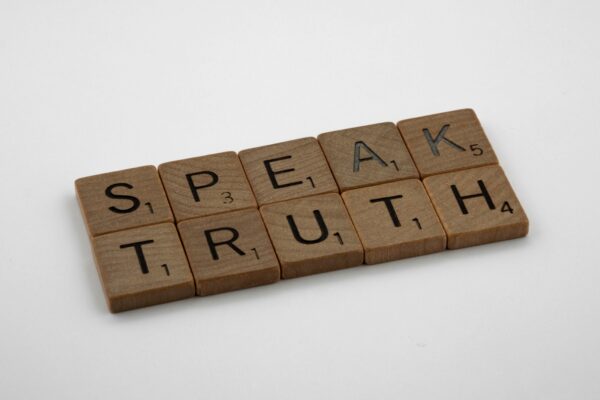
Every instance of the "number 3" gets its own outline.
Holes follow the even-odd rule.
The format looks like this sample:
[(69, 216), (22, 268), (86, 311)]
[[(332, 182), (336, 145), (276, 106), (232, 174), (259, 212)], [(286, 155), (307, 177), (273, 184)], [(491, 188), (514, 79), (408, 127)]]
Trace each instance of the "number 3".
[(227, 192), (222, 192), (221, 195), (224, 196), (223, 199), (223, 204), (229, 204), (233, 202), (234, 200), (232, 196), (231, 192), (225, 191)]

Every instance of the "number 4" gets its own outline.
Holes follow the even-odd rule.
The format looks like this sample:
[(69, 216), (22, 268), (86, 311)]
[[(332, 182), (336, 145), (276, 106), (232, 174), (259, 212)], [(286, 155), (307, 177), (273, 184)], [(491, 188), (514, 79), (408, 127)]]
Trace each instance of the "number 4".
[(505, 201), (502, 206), (501, 208), (501, 212), (510, 212), (512, 215), (514, 212), (514, 210), (513, 209), (508, 202), (509, 201)]

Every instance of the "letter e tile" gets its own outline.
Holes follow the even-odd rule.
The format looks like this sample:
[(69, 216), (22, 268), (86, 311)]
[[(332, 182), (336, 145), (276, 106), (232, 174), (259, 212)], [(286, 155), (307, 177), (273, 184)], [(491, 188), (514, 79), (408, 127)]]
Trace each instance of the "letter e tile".
[(309, 137), (241, 151), (239, 155), (259, 205), (267, 204), (302, 197), (326, 193), (338, 193), (338, 188), (319, 144), (315, 138)]

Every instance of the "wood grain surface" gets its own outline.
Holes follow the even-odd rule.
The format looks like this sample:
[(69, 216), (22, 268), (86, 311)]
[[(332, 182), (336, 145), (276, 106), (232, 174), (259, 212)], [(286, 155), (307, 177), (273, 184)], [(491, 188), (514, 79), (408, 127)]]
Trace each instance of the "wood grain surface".
[(158, 169), (175, 217), (178, 222), (188, 219), (248, 208), (256, 208), (257, 204), (236, 152), (225, 152), (205, 156), (164, 163), (160, 165)]
[(173, 221), (173, 215), (155, 166), (143, 166), (135, 168), (118, 171), (77, 179), (75, 183), (76, 191), (81, 210), (89, 235), (94, 236), (141, 226)]
[(388, 122), (324, 133), (318, 136), (319, 141), (339, 187), (341, 191), (398, 180), (412, 178), (419, 178), (419, 174), (396, 126), (392, 122)]
[(239, 155), (259, 205), (325, 193), (338, 193), (338, 188), (317, 140), (311, 137), (299, 139), (241, 151)]
[(413, 179), (373, 186), (344, 192), (342, 196), (364, 248), (365, 252), (365, 263), (374, 264), (446, 250), (446, 235), (421, 181)]
[(489, 142), (475, 113), (471, 108), (453, 111), (409, 119), (398, 122), (398, 126), (422, 178), (436, 174), (498, 163), (494, 150)]
[(272, 204), (261, 207), (261, 213), (279, 259), (281, 267), (282, 278), (292, 278), (360, 265), (363, 261), (363, 249), (343, 202), (339, 194), (325, 194)]
[(258, 210), (250, 209), (194, 219), (182, 222), (178, 226), (196, 284), (196, 294), (202, 296), (220, 293), (277, 282), (280, 278), (279, 264), (275, 253)]
[(109, 308), (113, 313), (182, 299), (194, 296), (195, 290), (193, 278), (175, 226), (171, 222), (156, 225), (132, 229), (99, 236), (92, 240), (97, 268)]
[(448, 242), (448, 248), (454, 249), (521, 237), (528, 233), (528, 219), (501, 167), (497, 166), (488, 166), (434, 176), (425, 179), (424, 184), (447, 234)]

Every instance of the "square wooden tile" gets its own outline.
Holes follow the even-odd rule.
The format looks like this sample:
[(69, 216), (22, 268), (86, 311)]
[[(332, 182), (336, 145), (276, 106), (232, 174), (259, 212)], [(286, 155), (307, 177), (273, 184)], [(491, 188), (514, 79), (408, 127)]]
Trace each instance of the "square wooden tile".
[(153, 165), (118, 171), (77, 179), (75, 185), (80, 206), (90, 237), (126, 229), (160, 223), (173, 221), (173, 216), (164, 190), (156, 169)]
[(292, 278), (360, 265), (363, 261), (363, 249), (343, 202), (339, 194), (324, 194), (272, 204), (261, 207), (261, 212), (281, 265), (282, 278)]
[(437, 215), (421, 182), (417, 178), (374, 186), (344, 192), (342, 196), (364, 248), (365, 252), (365, 263), (373, 264), (410, 257), (418, 256), (441, 251), (446, 249), (446, 235)]
[(398, 180), (412, 178), (419, 178), (419, 174), (396, 126), (392, 123), (388, 122), (325, 133), (318, 136), (319, 141), (339, 187), (341, 191)]
[(181, 236), (196, 283), (197, 294), (202, 296), (220, 293), (277, 282), (280, 278), (279, 264), (275, 253), (258, 210), (253, 209), (238, 211), (194, 219), (182, 222), (178, 226)]
[(177, 221), (253, 207), (257, 208), (257, 204), (236, 152), (225, 152), (216, 154), (170, 162), (161, 164), (158, 169), (174, 214)]
[(241, 151), (239, 155), (259, 205), (325, 193), (337, 193), (338, 189), (319, 144), (315, 138), (309, 137)]
[(469, 168), (498, 163), (495, 153), (485, 134), (481, 125), (474, 111), (470, 109), (459, 110), (409, 119), (398, 122), (399, 129), (422, 177)]
[(171, 223), (155, 225), (127, 230), (99, 236), (92, 240), (97, 267), (109, 307), (113, 313), (182, 299), (194, 296), (195, 290), (193, 278), (175, 226)]
[(528, 219), (501, 167), (497, 166), (488, 166), (433, 176), (425, 179), (424, 184), (447, 234), (448, 248), (453, 249), (516, 238), (524, 236), (528, 233)]

